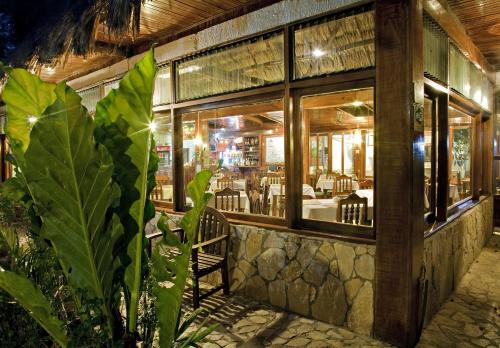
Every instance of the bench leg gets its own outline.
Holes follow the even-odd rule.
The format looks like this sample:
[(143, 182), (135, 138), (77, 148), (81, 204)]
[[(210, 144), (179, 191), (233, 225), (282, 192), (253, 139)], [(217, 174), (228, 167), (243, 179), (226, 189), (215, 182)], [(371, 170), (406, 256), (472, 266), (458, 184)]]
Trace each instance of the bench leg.
[(229, 278), (227, 261), (226, 263), (221, 269), (223, 284), (223, 291), (224, 295), (229, 295), (230, 293), (230, 289)]
[(193, 307), (195, 310), (199, 308), (200, 304), (200, 296), (199, 281), (198, 279), (194, 274), (192, 278), (193, 288)]

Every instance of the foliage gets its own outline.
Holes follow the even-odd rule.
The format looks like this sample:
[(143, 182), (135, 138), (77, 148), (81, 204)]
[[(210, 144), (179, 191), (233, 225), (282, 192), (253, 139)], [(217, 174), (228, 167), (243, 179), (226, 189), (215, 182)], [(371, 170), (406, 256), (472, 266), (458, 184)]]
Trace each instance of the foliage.
[(212, 195), (204, 192), (212, 175), (210, 171), (205, 170), (196, 174), (194, 180), (188, 184), (187, 189), (189, 195), (193, 201), (193, 208), (184, 215), (180, 223), (184, 234), (184, 241), (172, 232), (164, 215), (159, 219), (158, 226), (163, 233), (163, 240), (154, 247), (152, 259), (153, 265), (153, 274), (156, 280), (153, 290), (156, 300), (157, 315), (159, 319), (159, 338), (161, 347), (169, 347), (173, 344), (181, 309), (182, 295), (188, 278), (189, 262), (191, 255), (191, 251), (197, 231), (199, 218)]
[[(175, 260), (175, 264), (161, 256), (156, 247), (152, 264), (166, 269), (154, 268), (154, 279), (149, 276), (143, 245), (145, 224), (156, 213), (148, 197), (155, 184), (154, 180), (159, 158), (153, 153), (152, 124), (152, 97), (157, 67), (151, 50), (122, 80), (118, 89), (113, 91), (99, 103), (94, 121), (81, 104), (81, 97), (63, 82), (57, 85), (49, 84), (21, 69), (6, 68), (9, 77), (2, 96), (8, 111), (7, 137), (12, 147), (12, 160), (16, 165), (18, 175), (1, 186), (1, 192), (25, 210), (28, 229), (28, 249), (21, 248), (12, 225), (2, 225), (3, 242), (10, 250), (13, 260), (0, 270), (0, 286), (39, 323), (58, 345), (65, 347), (103, 347), (136, 346), (137, 340), (143, 340), (146, 345), (152, 345), (156, 324), (160, 329), (160, 343), (162, 347), (195, 345), (214, 329), (202, 327), (188, 336), (182, 334), (194, 319), (190, 319), (179, 326), (182, 295), (187, 280), (189, 260), (199, 218), (210, 196), (204, 192), (212, 173), (205, 171), (197, 174), (194, 182), (188, 183), (188, 191), (194, 202), (194, 208), (185, 215), (180, 224), (188, 237), (185, 241), (175, 240), (166, 229), (161, 246), (176, 246), (181, 253)], [(166, 279), (173, 281), (174, 288), (162, 287)], [(122, 317), (122, 300), (125, 300), (126, 316)], [(47, 253), (38, 259), (38, 251)], [(9, 213), (4, 220), (12, 220)]]
[(128, 324), (129, 332), (133, 332), (136, 325), (138, 304), (142, 279), (143, 235), (145, 220), (145, 210), (148, 193), (148, 171), (152, 140), (152, 133), (149, 125), (153, 122), (152, 107), (152, 100), (154, 83), (157, 67), (151, 52), (121, 80), (119, 89), (113, 90), (97, 104), (95, 117), (97, 126), (95, 134), (97, 142), (104, 145), (113, 159), (115, 165), (113, 175), (122, 192), (119, 204), (114, 210), (119, 216), (124, 228), (124, 235), (120, 244), (124, 251), (121, 255), (121, 261), (125, 269), (124, 279), (128, 316)]
[(462, 168), (466, 163), (470, 156), (470, 129), (456, 129), (453, 133), (453, 152), (452, 150), (454, 161), (454, 165), (458, 166), (462, 171)]

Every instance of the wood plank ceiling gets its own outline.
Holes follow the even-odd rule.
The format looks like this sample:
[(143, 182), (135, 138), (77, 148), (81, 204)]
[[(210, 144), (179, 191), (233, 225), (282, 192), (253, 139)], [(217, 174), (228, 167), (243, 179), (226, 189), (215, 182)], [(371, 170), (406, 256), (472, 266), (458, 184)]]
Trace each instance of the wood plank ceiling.
[(448, 4), (461, 22), (472, 40), (478, 47), (489, 63), (496, 71), (500, 71), (500, 0), (448, 0)]
[(101, 47), (86, 58), (71, 56), (62, 59), (53, 68), (42, 68), (40, 74), (42, 78), (48, 81), (57, 82), (78, 77), (100, 69), (131, 55), (137, 54), (147, 49), (153, 42), (160, 45), (165, 43), (196, 32), (211, 26), (256, 10), (279, 1), (280, 0), (148, 0), (143, 3), (141, 11), (141, 23), (139, 35), (134, 39), (129, 35), (115, 37), (109, 36), (102, 25), (98, 27), (96, 35), (96, 46)]

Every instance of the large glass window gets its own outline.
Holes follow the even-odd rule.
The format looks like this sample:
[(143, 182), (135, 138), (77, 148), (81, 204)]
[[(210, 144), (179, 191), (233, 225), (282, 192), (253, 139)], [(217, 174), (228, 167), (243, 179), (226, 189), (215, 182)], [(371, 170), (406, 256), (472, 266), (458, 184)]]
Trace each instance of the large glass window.
[(276, 33), (238, 43), (231, 46), (218, 49), (186, 59), (177, 63), (176, 67), (177, 83), (177, 99), (183, 101), (262, 86), (284, 81), (284, 66), (283, 33)]
[[(310, 140), (317, 139), (319, 132), (327, 132), (323, 144), (331, 144), (330, 160), (326, 161), (324, 170), (315, 172), (306, 168), (314, 168), (314, 164), (309, 161), (318, 159), (311, 154), (316, 152), (321, 153), (316, 146), (308, 149), (312, 156), (304, 157), (303, 167), (304, 171), (302, 210), (303, 219), (371, 225), (373, 220), (374, 162), (374, 116), (373, 89), (369, 88), (318, 95), (302, 97), (301, 104), (304, 127), (304, 145), (315, 143)], [(351, 220), (351, 213), (358, 216)], [(311, 174), (317, 174), (312, 181)], [(349, 196), (354, 192), (357, 196)]]
[(472, 195), (471, 175), (472, 161), (472, 139), (473, 121), (472, 117), (450, 106), (448, 123), (449, 129), (449, 156), (448, 160), (449, 170), (449, 205), (454, 204)]
[[(210, 169), (215, 173), (208, 189), (216, 195), (209, 204), (219, 209), (235, 213), (264, 215), (281, 218), (285, 216), (285, 197), (286, 193), (285, 174), (286, 166), (284, 153), (283, 100), (275, 100), (267, 102), (212, 109), (187, 113), (183, 114), (183, 150), (185, 183), (191, 180), (195, 173), (203, 169)], [(189, 207), (192, 203), (191, 198), (187, 196), (186, 203)]]
[(371, 67), (375, 66), (375, 46), (374, 41), (375, 35), (374, 12), (370, 11), (352, 15), (345, 14), (298, 26), (294, 34), (294, 51), (295, 55), (294, 78), (299, 79), (303, 78)]
[(173, 177), (172, 166), (173, 157), (172, 146), (172, 125), (170, 111), (166, 111), (162, 112), (156, 112), (154, 116), (154, 130), (153, 135), (155, 143), (155, 149), (159, 158), (158, 169), (156, 176), (156, 181), (157, 185), (152, 194), (154, 200), (171, 203), (173, 200), (173, 186), (172, 181)]

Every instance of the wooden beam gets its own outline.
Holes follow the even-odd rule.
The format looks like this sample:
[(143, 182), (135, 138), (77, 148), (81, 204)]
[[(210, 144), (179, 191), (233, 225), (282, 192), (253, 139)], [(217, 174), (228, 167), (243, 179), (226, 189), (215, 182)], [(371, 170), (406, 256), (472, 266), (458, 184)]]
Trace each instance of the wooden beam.
[(376, 0), (375, 5), (376, 25), (376, 111), (375, 150), (376, 154), (375, 175), (375, 215), (376, 245), (375, 308), (374, 335), (378, 338), (401, 347), (413, 347), (418, 340), (419, 314), (419, 279), (423, 262), (424, 210), (423, 170), (424, 162), (423, 135), (423, 120), (415, 115), (423, 108), (424, 101), (423, 62), (423, 16), (421, 0)]

